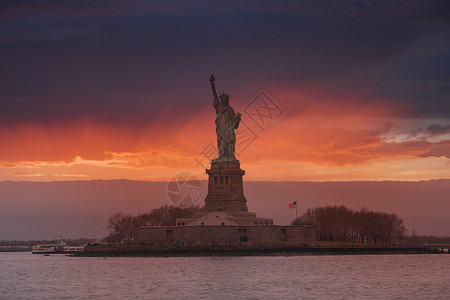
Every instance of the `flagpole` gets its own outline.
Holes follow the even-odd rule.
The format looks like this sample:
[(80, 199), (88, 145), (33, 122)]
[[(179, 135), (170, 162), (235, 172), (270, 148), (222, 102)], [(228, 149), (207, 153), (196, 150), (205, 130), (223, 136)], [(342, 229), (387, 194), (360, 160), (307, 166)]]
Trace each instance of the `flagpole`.
[(298, 206), (296, 202), (296, 220), (298, 218), (297, 207)]

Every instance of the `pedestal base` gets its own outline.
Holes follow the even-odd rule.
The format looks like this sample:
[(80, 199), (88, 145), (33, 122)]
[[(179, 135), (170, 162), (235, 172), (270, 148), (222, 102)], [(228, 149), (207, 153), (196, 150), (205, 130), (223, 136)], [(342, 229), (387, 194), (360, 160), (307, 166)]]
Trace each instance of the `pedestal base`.
[(240, 162), (211, 162), (211, 168), (206, 170), (206, 172), (209, 176), (208, 183), (208, 194), (205, 200), (205, 206), (201, 211), (208, 212), (248, 212), (248, 210), (243, 192), (243, 184), (242, 177), (246, 172), (240, 168)]
[(208, 194), (205, 200), (205, 205), (201, 210), (194, 218), (187, 218), (177, 219), (177, 226), (273, 226), (273, 220), (266, 218), (258, 218), (255, 213), (248, 212), (247, 203), (243, 193), (243, 182), (242, 177), (246, 172), (240, 168), (240, 164), (238, 161), (230, 162), (221, 162), (213, 161), (210, 168), (205, 171), (209, 175), (208, 188)]

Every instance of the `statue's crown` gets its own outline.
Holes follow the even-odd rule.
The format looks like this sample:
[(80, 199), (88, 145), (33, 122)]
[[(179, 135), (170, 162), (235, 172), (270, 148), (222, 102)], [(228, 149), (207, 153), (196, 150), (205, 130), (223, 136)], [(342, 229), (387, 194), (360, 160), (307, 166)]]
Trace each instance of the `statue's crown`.
[(225, 92), (223, 92), (219, 94), (220, 97), (225, 96), (229, 98), (231, 98), (231, 95)]

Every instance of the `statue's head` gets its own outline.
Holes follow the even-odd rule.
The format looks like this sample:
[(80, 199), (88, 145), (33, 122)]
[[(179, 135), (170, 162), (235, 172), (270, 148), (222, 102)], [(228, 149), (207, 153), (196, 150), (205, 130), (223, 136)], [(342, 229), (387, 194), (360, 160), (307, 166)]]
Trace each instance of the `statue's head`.
[(220, 96), (221, 102), (224, 104), (228, 105), (229, 103), (229, 98), (232, 98), (230, 97), (232, 96), (227, 93), (221, 93)]

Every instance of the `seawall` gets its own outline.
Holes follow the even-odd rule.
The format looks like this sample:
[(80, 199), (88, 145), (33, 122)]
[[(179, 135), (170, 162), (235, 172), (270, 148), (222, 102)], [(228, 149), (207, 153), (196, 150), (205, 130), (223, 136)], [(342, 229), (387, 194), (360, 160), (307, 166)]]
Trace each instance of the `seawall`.
[(133, 245), (115, 245), (111, 246), (87, 246), (84, 253), (76, 254), (76, 256), (253, 256), (276, 255), (359, 255), (382, 254), (425, 254), (442, 253), (436, 249), (424, 247), (328, 247), (292, 246), (273, 246), (269, 247), (261, 246), (185, 246), (165, 245), (161, 246)]

